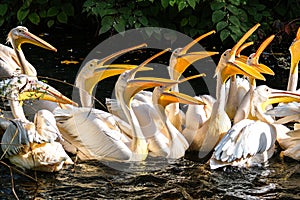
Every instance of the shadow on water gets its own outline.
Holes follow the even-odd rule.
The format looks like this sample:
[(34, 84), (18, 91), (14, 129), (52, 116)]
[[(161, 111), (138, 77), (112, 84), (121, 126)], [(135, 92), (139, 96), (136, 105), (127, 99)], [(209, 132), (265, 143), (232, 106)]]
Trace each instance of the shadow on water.
[[(287, 159), (280, 159), (278, 153), (269, 161), (269, 166), (252, 168), (250, 169), (226, 168), (218, 170), (210, 170), (208, 164), (189, 157), (170, 162), (158, 159), (149, 159), (140, 163), (122, 164), (97, 161), (91, 161), (79, 162), (72, 166), (57, 173), (46, 173), (30, 171), (25, 173), (38, 180), (35, 181), (13, 170), (14, 189), (20, 199), (300, 199), (300, 177), (299, 162)], [(66, 82), (73, 83), (81, 62), (84, 58), (96, 45), (86, 38), (79, 34), (70, 34), (57, 31), (59, 35), (53, 34), (48, 35), (44, 38), (58, 48), (58, 53), (49, 52), (30, 46), (24, 46), (25, 55), (36, 67), (40, 76), (55, 78)], [(0, 199), (15, 199), (12, 190), (11, 176), (7, 167), (0, 163), (0, 172), (1, 176), (0, 187)], [(71, 96), (72, 87), (42, 77), (66, 95)], [(100, 99), (111, 95), (112, 88), (107, 87), (113, 85), (115, 78), (101, 84), (102, 94)], [(285, 69), (279, 68), (274, 71), (280, 75), (289, 72)], [(65, 60), (72, 61), (78, 61), (78, 64), (63, 64)], [(286, 86), (285, 78), (279, 77), (282, 83)], [(279, 80), (274, 77), (270, 77), (272, 81)], [(121, 166), (123, 170), (118, 170)]]

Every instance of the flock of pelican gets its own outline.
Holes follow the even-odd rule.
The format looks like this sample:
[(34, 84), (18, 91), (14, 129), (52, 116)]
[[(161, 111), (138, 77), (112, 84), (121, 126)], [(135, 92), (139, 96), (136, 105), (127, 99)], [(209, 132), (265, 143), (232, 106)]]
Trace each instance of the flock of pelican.
[[(207, 159), (212, 170), (227, 165), (249, 167), (265, 164), (274, 153), (278, 144), (282, 150), (281, 155), (290, 157), (296, 160), (300, 160), (300, 136), (299, 132), (300, 110), (300, 94), (297, 90), (298, 74), (298, 63), (300, 59), (300, 27), (295, 38), (290, 47), (291, 65), (289, 82), (286, 90), (273, 89), (265, 85), (256, 86), (256, 79), (265, 80), (264, 74), (274, 75), (273, 70), (259, 62), (259, 57), (266, 47), (272, 42), (274, 35), (266, 39), (251, 56), (241, 55), (242, 50), (254, 43), (244, 43), (248, 38), (260, 25), (256, 23), (237, 43), (233, 48), (225, 51), (221, 56), (216, 68), (216, 97), (205, 95), (192, 97), (179, 91), (178, 84), (205, 75), (200, 74), (180, 79), (183, 72), (195, 61), (217, 54), (217, 52), (187, 52), (192, 46), (216, 31), (211, 31), (199, 37), (184, 47), (173, 51), (169, 61), (168, 71), (170, 78), (148, 77), (134, 77), (138, 71), (154, 70), (146, 65), (171, 49), (166, 49), (154, 55), (138, 65), (122, 64), (106, 64), (110, 60), (118, 56), (147, 46), (147, 44), (142, 44), (119, 51), (102, 59), (94, 59), (87, 62), (77, 75), (75, 86), (79, 88), (80, 106), (49, 85), (38, 80), (36, 69), (26, 60), (21, 48), (21, 44), (30, 43), (49, 50), (56, 51), (54, 47), (28, 31), (26, 27), (18, 26), (9, 32), (7, 41), (11, 44), (12, 48), (0, 44), (0, 84), (1, 96), (10, 107), (10, 111), (2, 111), (0, 123), (2, 137), (1, 144), (2, 154), (0, 159), (7, 158), (13, 164), (21, 168), (51, 172), (61, 170), (64, 165), (73, 164), (70, 153), (82, 160), (92, 159), (125, 162), (143, 161), (149, 156), (160, 157), (168, 159), (178, 159), (184, 156), (187, 151), (197, 153), (199, 158)], [(107, 112), (94, 108), (92, 92), (97, 83), (104, 79), (116, 75), (120, 75), (114, 87), (116, 99), (106, 99)], [(180, 110), (179, 103), (188, 105), (186, 112)], [(286, 125), (294, 123), (294, 129)], [(153, 88), (152, 93), (147, 89)], [(30, 100), (30, 107), (26, 100)]]

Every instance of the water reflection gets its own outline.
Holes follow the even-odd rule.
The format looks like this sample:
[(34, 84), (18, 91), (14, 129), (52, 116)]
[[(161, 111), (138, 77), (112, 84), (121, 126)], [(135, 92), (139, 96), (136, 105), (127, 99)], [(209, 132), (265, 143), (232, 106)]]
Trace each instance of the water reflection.
[[(170, 162), (163, 159), (149, 159), (140, 163), (121, 164), (119, 163), (95, 161), (79, 162), (68, 168), (57, 173), (25, 172), (37, 180), (35, 181), (18, 172), (13, 170), (13, 180), (10, 174), (9, 168), (0, 162), (1, 179), (0, 184), (0, 199), (14, 199), (13, 188), (20, 199), (300, 199), (300, 179), (299, 163), (288, 159), (283, 160), (276, 154), (270, 161), (268, 166), (248, 169), (239, 169), (230, 167), (214, 171), (210, 170), (208, 164), (187, 158)], [(34, 47), (29, 48), (30, 53), (24, 48), (26, 57), (36, 66), (40, 76), (47, 76), (68, 82), (73, 83), (80, 64), (61, 64), (61, 60), (75, 60), (80, 62), (94, 46), (88, 39), (75, 35), (71, 37), (50, 35), (47, 41), (56, 38), (64, 38), (56, 41), (54, 46), (58, 47), (58, 54), (46, 52)], [(52, 80), (48, 80), (49, 84), (53, 85), (67, 95), (71, 95), (72, 87)], [(109, 96), (109, 89), (104, 87), (107, 93), (102, 96)], [(277, 73), (283, 73), (279, 69)], [(14, 183), (12, 188), (12, 179)]]

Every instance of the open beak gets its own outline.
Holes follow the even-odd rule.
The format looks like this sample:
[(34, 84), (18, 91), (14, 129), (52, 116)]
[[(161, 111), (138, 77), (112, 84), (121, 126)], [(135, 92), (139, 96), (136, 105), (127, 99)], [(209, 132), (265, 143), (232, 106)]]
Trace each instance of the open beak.
[(19, 98), (20, 101), (32, 99), (45, 100), (59, 103), (64, 104), (70, 104), (76, 106), (78, 106), (78, 104), (63, 95), (55, 89), (47, 84), (43, 82), (39, 81), (38, 80), (35, 84), (35, 89), (24, 91), (20, 93), (18, 98)]
[(135, 94), (143, 90), (155, 87), (162, 86), (178, 84), (180, 82), (178, 81), (169, 79), (153, 77), (139, 77), (128, 81), (127, 84), (124, 94), (124, 98), (128, 106), (130, 106), (130, 103)]
[(234, 76), (232, 75), (240, 74), (245, 76), (250, 77), (261, 80), (265, 80), (265, 77), (258, 71), (254, 68), (244, 63), (237, 60), (233, 61), (235, 62), (227, 62), (227, 64), (225, 68), (221, 71), (222, 82), (225, 83), (229, 77)]
[[(128, 70), (131, 70), (138, 67), (137, 65), (121, 64), (111, 64), (109, 65), (97, 65), (99, 66), (95, 68), (93, 72), (93, 76), (90, 77), (85, 80), (85, 89), (91, 96), (93, 89), (97, 83), (105, 79), (113, 76), (118, 75)], [(153, 69), (148, 67), (144, 67), (139, 70), (141, 71), (148, 71)]]
[(294, 40), (289, 49), (291, 56), (291, 70), (292, 74), (299, 73), (295, 70), (297, 69), (300, 58), (300, 28), (299, 26), (295, 40)]
[(279, 103), (299, 102), (300, 102), (300, 94), (298, 94), (293, 92), (282, 90), (272, 89), (272, 91), (268, 98), (268, 100), (263, 103), (262, 106), (263, 110), (266, 110), (266, 107), (269, 105)]
[(18, 44), (19, 42), (18, 49), (19, 49), (21, 44), (24, 43), (30, 43), (32, 44), (43, 48), (49, 50), (56, 52), (57, 52), (57, 49), (42, 39), (27, 31), (23, 33), (22, 38), (19, 39)]
[(177, 76), (175, 78), (176, 81), (186, 69), (189, 66), (196, 61), (204, 58), (212, 56), (218, 54), (218, 52), (211, 52), (207, 51), (199, 52), (195, 52), (187, 53), (187, 52), (190, 48), (196, 44), (201, 40), (206, 37), (212, 34), (216, 33), (214, 30), (200, 36), (191, 42), (181, 49), (179, 56), (176, 59), (176, 65), (174, 66), (174, 70), (177, 74)]
[(179, 92), (171, 91), (164, 91), (161, 95), (159, 100), (159, 104), (164, 107), (172, 103), (193, 104), (191, 105), (206, 105), (204, 102), (190, 96)]
[(252, 61), (251, 66), (252, 66), (256, 67), (258, 71), (262, 73), (271, 75), (275, 75), (275, 74), (272, 69), (271, 69), (265, 65), (259, 63), (259, 58), (261, 54), (265, 49), (271, 42), (274, 39), (275, 35), (272, 35), (266, 39), (260, 46), (257, 50), (252, 59)]

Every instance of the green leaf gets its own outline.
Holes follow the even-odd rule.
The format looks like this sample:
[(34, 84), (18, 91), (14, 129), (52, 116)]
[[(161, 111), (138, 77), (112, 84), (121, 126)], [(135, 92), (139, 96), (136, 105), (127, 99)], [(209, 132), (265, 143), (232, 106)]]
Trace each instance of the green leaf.
[(118, 14), (117, 13), (119, 12), (115, 9), (105, 9), (100, 12), (99, 13), (101, 17), (108, 15)]
[(161, 4), (164, 9), (168, 7), (169, 3), (169, 0), (161, 0)]
[(230, 35), (230, 31), (226, 29), (223, 29), (220, 33), (220, 38), (222, 42), (226, 39), (228, 39), (226, 38)]
[(217, 23), (216, 28), (216, 29), (218, 32), (222, 30), (228, 26), (228, 23), (224, 21), (221, 21)]
[(39, 15), (42, 19), (43, 18), (47, 17), (47, 13), (46, 10), (43, 10), (39, 11)]
[(233, 14), (236, 15), (238, 15), (238, 8), (236, 6), (232, 5), (228, 5), (226, 8)]
[(58, 22), (63, 23), (67, 23), (68, 18), (65, 12), (61, 11), (63, 12), (60, 12), (57, 16), (57, 18)]
[(240, 26), (240, 22), (238, 18), (235, 16), (230, 16), (229, 19), (230, 22), (235, 25)]
[(22, 6), (22, 7), (27, 8), (29, 8), (32, 2), (32, 0), (25, 0)]
[(126, 31), (125, 30), (125, 25), (126, 25), (124, 20), (122, 19), (117, 20), (116, 22), (113, 26), (115, 30), (119, 33)]
[(196, 1), (194, 0), (187, 0), (188, 4), (194, 9), (195, 9), (196, 3)]
[(217, 10), (213, 12), (212, 17), (212, 22), (215, 23), (220, 21), (225, 17), (226, 13), (226, 12), (219, 10)]
[(102, 25), (99, 31), (99, 35), (105, 33), (111, 29), (113, 27), (109, 25), (104, 25), (103, 27)]
[(178, 5), (178, 10), (179, 12), (187, 6), (186, 2), (184, 1), (180, 1)]
[(242, 37), (242, 33), (239, 26), (231, 25), (229, 25), (228, 28), (228, 30), (229, 28), (231, 32), (240, 37), (241, 35)]
[(224, 7), (225, 7), (225, 3), (224, 2), (220, 2), (214, 1), (210, 4), (210, 6), (213, 11), (218, 10), (219, 10)]
[(54, 20), (49, 20), (47, 23), (47, 25), (49, 28), (53, 26), (54, 24)]
[(21, 21), (25, 19), (29, 13), (29, 9), (21, 7), (18, 11), (17, 13), (17, 17), (18, 21)]
[(238, 41), (239, 37), (237, 35), (231, 34), (230, 36), (236, 43)]
[(47, 17), (51, 17), (56, 16), (59, 12), (59, 11), (57, 7), (53, 6), (54, 7), (50, 7), (47, 12)]
[(114, 22), (114, 20), (112, 16), (104, 16), (106, 17), (102, 18), (101, 23), (102, 26), (108, 26), (112, 27), (112, 26)]
[(229, 0), (230, 3), (234, 5), (239, 6), (240, 4), (240, 0)]
[(189, 20), (189, 25), (193, 27), (197, 24), (198, 20), (198, 18), (196, 16), (192, 15), (190, 15)]
[(70, 3), (65, 3), (67, 4), (63, 4), (62, 9), (66, 14), (68, 16), (74, 16), (74, 8), (72, 4)]
[(249, 7), (246, 9), (248, 13), (249, 14), (253, 16), (255, 16), (257, 12), (255, 8), (251, 7)]
[(182, 27), (187, 25), (189, 21), (187, 18), (182, 18), (181, 22), (180, 23), (181, 28)]
[(28, 16), (29, 19), (33, 24), (38, 25), (40, 21), (40, 18), (38, 14), (34, 12), (35, 13), (30, 13)]
[(240, 21), (243, 22), (248, 22), (248, 16), (246, 12), (242, 9), (238, 9), (238, 15), (237, 15)]
[(0, 16), (4, 16), (6, 14), (8, 7), (8, 5), (6, 4), (0, 4)]
[(143, 26), (147, 26), (148, 24), (148, 19), (144, 16), (140, 17), (139, 16), (138, 20)]
[(139, 16), (143, 16), (143, 12), (140, 10), (136, 10), (135, 12), (134, 10), (134, 15)]
[(141, 24), (137, 22), (134, 24), (135, 29), (136, 28), (140, 28), (141, 26)]

